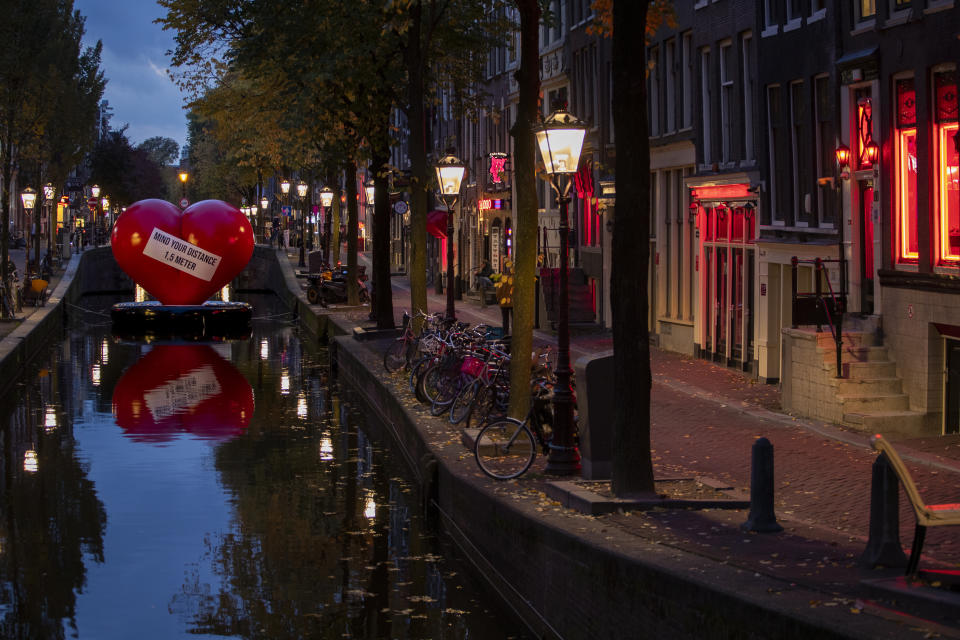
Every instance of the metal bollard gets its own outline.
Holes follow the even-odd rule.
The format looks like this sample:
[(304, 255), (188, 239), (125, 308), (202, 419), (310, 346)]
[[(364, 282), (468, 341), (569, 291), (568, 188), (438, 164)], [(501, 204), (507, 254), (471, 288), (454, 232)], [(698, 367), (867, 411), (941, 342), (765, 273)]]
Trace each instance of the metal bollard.
[(899, 489), (898, 480), (885, 455), (877, 455), (872, 467), (871, 497), (870, 508), (869, 536), (866, 548), (860, 559), (860, 564), (870, 568), (878, 566), (891, 567), (905, 567), (908, 561), (899, 540)]
[(741, 525), (741, 530), (767, 533), (780, 532), (784, 528), (777, 522), (774, 510), (774, 463), (773, 446), (767, 438), (763, 437), (757, 439), (752, 447), (751, 490), (751, 503), (749, 516), (747, 521)]

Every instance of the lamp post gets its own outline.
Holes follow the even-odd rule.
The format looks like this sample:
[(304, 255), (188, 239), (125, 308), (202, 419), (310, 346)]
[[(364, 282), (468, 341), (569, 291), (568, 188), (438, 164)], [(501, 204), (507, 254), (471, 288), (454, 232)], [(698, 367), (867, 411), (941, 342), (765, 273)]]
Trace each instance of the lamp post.
[(265, 196), (263, 196), (261, 191), (260, 207), (259, 228), (262, 243), (264, 240), (264, 227), (263, 218), (269, 216), (269, 210), (270, 200)]
[[(289, 195), (291, 184), (289, 180), (283, 179), (280, 184), (284, 205), (289, 205)], [(287, 216), (282, 216), (284, 219), (284, 223), (282, 226), (286, 228), (283, 230), (288, 230), (289, 226), (289, 220), (286, 220)], [(287, 244), (284, 240), (288, 240), (289, 233), (285, 239), (282, 235), (277, 245), (279, 246), (280, 243)]]
[(305, 232), (305, 211), (303, 207), (303, 202), (308, 190), (308, 185), (301, 179), (297, 185), (297, 194), (299, 203), (300, 215), (300, 225), (299, 254), (298, 267), (306, 267), (305, 258), (306, 243)]
[(563, 108), (552, 113), (535, 132), (538, 144), (551, 185), (556, 193), (560, 212), (559, 230), (560, 236), (560, 262), (558, 325), (558, 357), (555, 371), (556, 381), (553, 396), (554, 419), (552, 439), (545, 472), (557, 475), (569, 475), (580, 471), (580, 455), (574, 443), (573, 395), (571, 383), (569, 315), (568, 263), (569, 259), (569, 232), (568, 205), (571, 200), (569, 193), (573, 175), (577, 171), (585, 133), (585, 125)]
[[(373, 214), (372, 210), (375, 208), (375, 188), (374, 181), (370, 178), (364, 185), (366, 200), (366, 207), (367, 211), (366, 216), (366, 228), (372, 229), (372, 225), (370, 223), (370, 218)], [(364, 244), (364, 250), (366, 250), (366, 244)], [(363, 243), (366, 243), (365, 238)]]
[[(33, 219), (32, 217), (37, 195), (36, 191), (29, 186), (22, 191), (21, 196), (22, 203), (26, 214), (26, 222), (25, 227), (27, 231), (27, 240), (29, 241), (30, 237), (29, 235)], [(28, 271), (30, 248), (29, 242), (25, 242), (25, 246), (24, 281), (25, 283)]]
[(91, 233), (94, 247), (98, 246), (97, 239), (97, 234), (98, 214), (100, 203), (100, 196), (101, 190), (98, 185), (94, 184), (91, 188), (91, 195), (94, 200), (91, 223), (90, 225), (89, 233)]
[(54, 199), (56, 194), (56, 188), (49, 182), (43, 187), (44, 199), (44, 204), (46, 208), (47, 232), (47, 240), (46, 255), (48, 261), (52, 260), (52, 249), (54, 228), (52, 211)]
[(189, 174), (186, 170), (182, 170), (178, 173), (178, 177), (181, 183), (181, 208), (186, 208), (187, 205), (183, 204), (186, 202), (186, 185), (189, 178)]
[(447, 282), (446, 303), (446, 320), (455, 320), (453, 257), (453, 210), (457, 203), (466, 167), (462, 161), (449, 152), (435, 164), (436, 175), (440, 189), (441, 196), (448, 208), (446, 238), (446, 278)]
[(332, 205), (334, 194), (332, 190), (328, 187), (324, 187), (320, 192), (321, 205), (324, 210), (324, 239), (323, 249), (324, 259), (329, 265), (330, 261), (330, 238), (331, 228), (330, 209)]

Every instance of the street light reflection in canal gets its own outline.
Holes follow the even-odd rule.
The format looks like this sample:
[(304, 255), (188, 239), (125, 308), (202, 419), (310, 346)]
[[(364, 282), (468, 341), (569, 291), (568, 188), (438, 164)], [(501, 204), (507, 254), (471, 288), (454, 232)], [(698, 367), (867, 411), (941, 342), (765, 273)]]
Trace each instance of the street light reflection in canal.
[(0, 398), (3, 494), (0, 512), (0, 636), (14, 638), (167, 638), (206, 635), (236, 638), (429, 638), (520, 637), (521, 624), (499, 613), (438, 539), (423, 528), (415, 488), (389, 454), (390, 443), (375, 443), (365, 419), (330, 381), (325, 350), (314, 349), (285, 318), (272, 296), (253, 299), (256, 320), (251, 340), (216, 344), (147, 344), (113, 341), (104, 313), (115, 300), (86, 300), (86, 310), (71, 311), (73, 325)]

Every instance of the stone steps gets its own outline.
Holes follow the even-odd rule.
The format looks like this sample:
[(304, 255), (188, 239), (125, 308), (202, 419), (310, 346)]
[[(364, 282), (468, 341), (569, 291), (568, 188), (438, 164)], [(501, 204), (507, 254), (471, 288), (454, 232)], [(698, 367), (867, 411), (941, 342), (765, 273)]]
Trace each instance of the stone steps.
[(844, 413), (843, 418), (843, 424), (871, 433), (881, 433), (891, 438), (899, 436), (915, 436), (923, 432), (924, 426), (923, 413), (909, 410), (902, 410), (882, 411), (876, 410), (867, 412), (855, 413)]

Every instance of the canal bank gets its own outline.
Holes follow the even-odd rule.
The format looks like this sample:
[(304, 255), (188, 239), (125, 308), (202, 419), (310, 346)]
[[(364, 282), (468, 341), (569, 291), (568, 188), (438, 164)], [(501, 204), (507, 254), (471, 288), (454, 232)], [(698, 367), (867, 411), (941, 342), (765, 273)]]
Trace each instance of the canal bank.
[[(670, 510), (630, 515), (588, 516), (563, 508), (545, 495), (546, 478), (533, 473), (516, 482), (497, 483), (482, 477), (455, 429), (429, 414), (403, 395), (404, 380), (384, 374), (382, 364), (383, 341), (360, 342), (347, 335), (365, 322), (366, 310), (311, 308), (289, 261), (271, 249), (258, 246), (253, 265), (240, 277), (246, 288), (277, 291), (317, 335), (333, 337), (333, 349), (342, 383), (349, 384), (394, 435), (399, 453), (416, 475), (442, 526), (502, 597), (542, 636), (572, 638), (673, 637), (867, 638), (922, 637), (931, 632), (955, 636), (955, 630), (923, 619), (919, 608), (877, 600), (861, 580), (892, 576), (899, 572), (866, 572), (856, 568), (856, 558), (863, 550), (863, 539), (828, 531), (817, 523), (807, 524), (792, 513), (783, 534), (768, 536), (739, 532), (746, 513), (690, 512)], [(94, 281), (102, 283), (111, 258), (108, 253), (85, 253), (79, 271), (63, 273), (64, 298), (81, 295)], [(711, 457), (696, 440), (690, 440), (689, 450)], [(51, 299), (47, 314), (68, 310)], [(868, 486), (868, 477), (853, 475), (849, 480)], [(683, 401), (692, 405), (696, 400), (688, 394)]]

